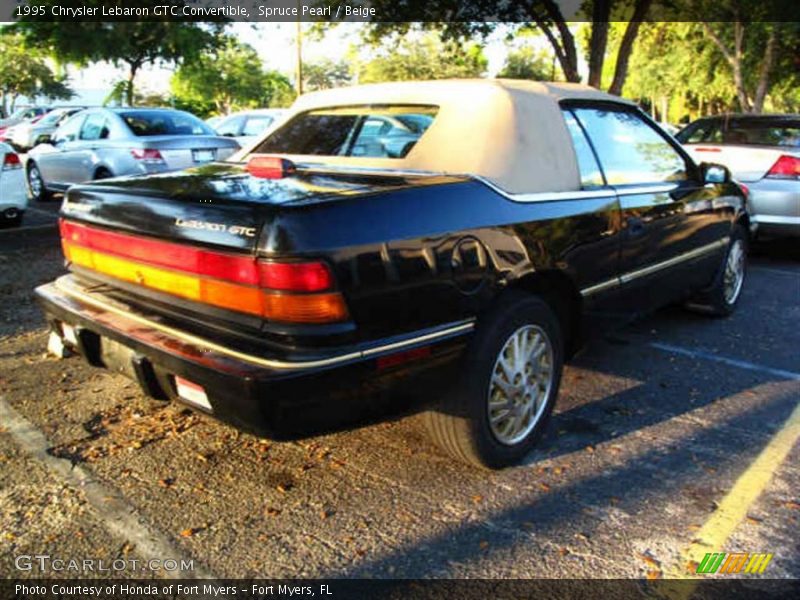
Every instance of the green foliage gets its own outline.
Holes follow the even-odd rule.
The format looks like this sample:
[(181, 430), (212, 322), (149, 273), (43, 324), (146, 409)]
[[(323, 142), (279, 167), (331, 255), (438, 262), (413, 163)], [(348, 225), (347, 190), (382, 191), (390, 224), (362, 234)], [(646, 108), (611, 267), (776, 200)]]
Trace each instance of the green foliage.
[[(184, 21), (138, 21), (134, 19), (121, 21), (81, 21), (65, 19), (60, 21), (27, 20), (23, 18), (11, 27), (23, 35), (29, 45), (51, 51), (58, 59), (83, 65), (98, 61), (107, 61), (117, 66), (127, 65), (129, 85), (126, 91), (128, 104), (133, 102), (135, 75), (141, 67), (149, 64), (190, 62), (213, 46), (222, 27), (222, 23), (199, 23)], [(81, 4), (87, 7), (114, 6), (123, 7), (152, 6), (152, 2), (136, 0), (85, 0)], [(59, 0), (39, 0), (39, 4), (49, 5), (60, 4)], [(185, 0), (165, 0), (163, 4), (183, 5)]]
[(351, 83), (352, 77), (348, 63), (344, 61), (336, 62), (327, 58), (316, 62), (304, 63), (303, 68), (304, 89), (307, 91), (313, 91), (338, 87), (345, 86)]
[[(738, 111), (740, 107), (731, 67), (719, 48), (710, 38), (706, 26), (700, 23), (644, 23), (640, 32), (638, 43), (631, 57), (630, 70), (624, 89), (624, 96), (646, 101), (661, 98), (667, 99), (670, 107), (670, 120), (675, 121), (687, 116), (693, 118), (702, 114)], [(770, 28), (777, 26), (780, 30), (774, 63), (768, 81), (766, 109), (787, 112), (800, 110), (800, 77), (796, 63), (798, 54), (798, 23), (758, 23), (744, 24), (742, 61), (743, 85), (750, 98), (754, 96), (759, 80)], [(734, 23), (710, 23), (722, 43), (733, 47)]]
[(556, 71), (552, 55), (544, 51), (538, 51), (531, 47), (527, 46), (512, 50), (508, 54), (503, 68), (496, 76), (500, 78), (521, 79), (541, 81), (547, 81), (554, 80), (556, 76)]
[(286, 77), (276, 72), (265, 72), (260, 58), (251, 46), (238, 42), (235, 38), (225, 37), (214, 50), (189, 63), (182, 65), (176, 72), (171, 81), (171, 88), (176, 104), (199, 115), (216, 114), (227, 114), (234, 111), (248, 108), (272, 106), (287, 106), (294, 98), (292, 86)]
[(435, 33), (429, 33), (416, 40), (413, 36), (390, 35), (384, 38), (377, 57), (360, 66), (359, 81), (363, 83), (389, 81), (479, 77), (485, 73), (488, 63), (480, 46), (476, 44), (466, 44), (453, 40), (444, 41)]
[(64, 78), (56, 75), (47, 63), (42, 53), (25, 45), (22, 36), (3, 30), (0, 35), (0, 92), (3, 113), (7, 113), (10, 105), (12, 109), (18, 96), (25, 96), (29, 98), (44, 97), (50, 99), (70, 99), (74, 94)]

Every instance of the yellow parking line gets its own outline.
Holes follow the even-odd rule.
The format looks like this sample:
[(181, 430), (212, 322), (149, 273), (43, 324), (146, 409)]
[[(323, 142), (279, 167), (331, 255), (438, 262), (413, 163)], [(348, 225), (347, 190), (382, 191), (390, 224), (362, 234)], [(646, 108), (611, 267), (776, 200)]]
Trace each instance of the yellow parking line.
[[(682, 560), (665, 576), (669, 579), (697, 578), (696, 568), (707, 552), (717, 552), (724, 551), (724, 545), (740, 522), (745, 518), (751, 506), (758, 498), (800, 437), (800, 404), (798, 404), (781, 429), (777, 432), (755, 460), (738, 479), (732, 488), (719, 504), (715, 511), (697, 534), (695, 539), (682, 555)], [(674, 600), (690, 597), (697, 584), (682, 584), (671, 591), (664, 589), (665, 594)], [(759, 553), (764, 549), (751, 549)]]

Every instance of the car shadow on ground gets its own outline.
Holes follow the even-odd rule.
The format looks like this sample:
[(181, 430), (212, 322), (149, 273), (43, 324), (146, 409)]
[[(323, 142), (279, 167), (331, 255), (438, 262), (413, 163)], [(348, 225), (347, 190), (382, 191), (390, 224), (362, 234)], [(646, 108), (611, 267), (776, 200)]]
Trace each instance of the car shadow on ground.
[[(571, 478), (570, 482), (533, 499), (487, 515), (479, 521), (465, 523), (441, 535), (426, 539), (414, 545), (390, 550), (381, 557), (358, 564), (348, 575), (352, 577), (375, 577), (390, 572), (395, 577), (439, 577), (449, 566), (479, 561), (502, 560), (503, 553), (526, 543), (533, 534), (525, 524), (535, 524), (535, 536), (555, 536), (562, 523), (581, 521), (581, 535), (591, 538), (597, 526), (605, 521), (601, 513), (607, 506), (631, 515), (645, 509), (649, 498), (678, 498), (689, 495), (703, 477), (708, 477), (703, 461), (711, 462), (718, 473), (737, 472), (761, 450), (764, 442), (756, 436), (732, 436), (731, 431), (746, 431), (752, 422), (786, 418), (796, 404), (795, 394), (779, 392), (762, 405), (731, 414), (707, 427), (692, 432), (683, 439), (647, 449), (618, 465), (591, 471), (588, 476)], [(704, 513), (712, 510), (721, 490), (714, 489), (708, 494), (699, 493), (695, 500), (706, 504)], [(587, 441), (583, 440), (561, 446), (561, 453), (572, 452)], [(587, 505), (598, 507), (599, 514), (587, 520), (584, 510)], [(690, 542), (690, 535), (686, 529), (688, 522), (674, 525)], [(594, 405), (575, 409), (575, 415), (595, 411)], [(492, 523), (490, 546), (483, 542), (487, 535), (487, 521)], [(702, 461), (698, 460), (698, 453), (703, 454)]]

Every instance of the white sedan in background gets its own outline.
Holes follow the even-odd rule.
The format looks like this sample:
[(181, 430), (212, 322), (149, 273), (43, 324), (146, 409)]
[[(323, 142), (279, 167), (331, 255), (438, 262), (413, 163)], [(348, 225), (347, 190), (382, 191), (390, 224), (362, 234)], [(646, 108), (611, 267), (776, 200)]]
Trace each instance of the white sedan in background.
[(19, 225), (28, 204), (24, 173), (21, 160), (12, 147), (5, 143), (0, 142), (0, 225)]
[(702, 118), (690, 124), (676, 136), (697, 162), (712, 162), (726, 165), (736, 180), (744, 184), (748, 191), (748, 207), (751, 217), (751, 233), (757, 236), (800, 236), (800, 115), (744, 115), (731, 114)]
[(217, 121), (211, 125), (218, 135), (233, 138), (243, 147), (259, 138), (268, 129), (279, 123), (287, 111), (282, 109), (255, 109), (234, 113)]

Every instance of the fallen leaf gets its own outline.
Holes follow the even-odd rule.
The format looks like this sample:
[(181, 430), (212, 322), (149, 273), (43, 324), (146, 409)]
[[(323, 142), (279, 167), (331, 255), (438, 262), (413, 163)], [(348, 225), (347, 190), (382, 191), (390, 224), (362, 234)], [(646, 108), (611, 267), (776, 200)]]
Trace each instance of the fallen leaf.
[(473, 495), (472, 498), (473, 503), (480, 503), (483, 499), (484, 498), (480, 495)]
[(800, 503), (793, 501), (788, 501), (783, 504), (787, 508), (796, 510), (800, 509)]
[(193, 528), (188, 528), (181, 531), (180, 534), (183, 537), (191, 537), (195, 534), (196, 530)]
[(653, 567), (660, 567), (661, 563), (657, 560), (647, 554), (639, 553), (639, 558), (649, 565)]
[(586, 452), (590, 453), (594, 453), (595, 452), (595, 448), (592, 446), (590, 445), (585, 448)]
[(479, 546), (482, 550), (486, 550), (489, 546), (489, 542), (487, 541), (481, 541), (479, 545)]
[(659, 570), (648, 570), (646, 576), (647, 580), (653, 580), (660, 579), (662, 575), (661, 571)]
[(540, 486), (542, 490), (546, 491), (550, 491), (550, 485), (547, 485), (549, 484), (543, 482), (539, 482), (539, 486)]

